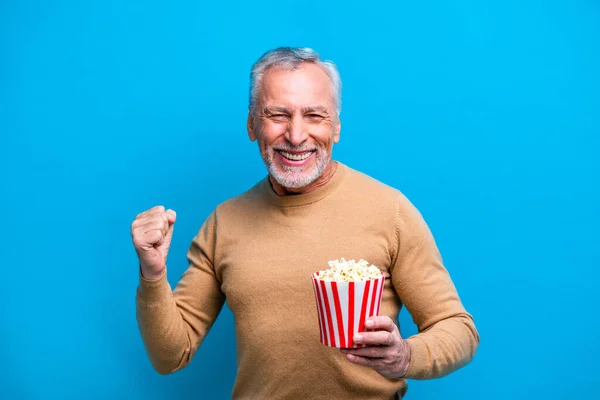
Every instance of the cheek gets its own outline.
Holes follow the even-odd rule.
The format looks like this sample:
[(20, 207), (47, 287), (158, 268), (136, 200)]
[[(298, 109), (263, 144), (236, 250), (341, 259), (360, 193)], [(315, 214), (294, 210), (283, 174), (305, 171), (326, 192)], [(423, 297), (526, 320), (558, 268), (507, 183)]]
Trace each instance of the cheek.
[(319, 126), (314, 129), (312, 134), (313, 139), (319, 146), (324, 147), (330, 149), (333, 145), (334, 137), (335, 133), (330, 126)]
[(272, 145), (285, 136), (286, 128), (285, 124), (276, 124), (267, 122), (263, 124), (260, 128), (258, 137), (261, 145), (267, 147)]

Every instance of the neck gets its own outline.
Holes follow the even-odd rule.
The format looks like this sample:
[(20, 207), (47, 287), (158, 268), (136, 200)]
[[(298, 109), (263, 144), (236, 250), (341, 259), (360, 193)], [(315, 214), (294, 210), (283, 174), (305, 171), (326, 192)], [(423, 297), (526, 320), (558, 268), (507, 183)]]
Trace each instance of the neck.
[(270, 174), (269, 177), (269, 181), (273, 189), (277, 195), (282, 196), (305, 194), (309, 193), (322, 186), (326, 184), (330, 181), (334, 174), (337, 168), (337, 162), (331, 160), (323, 172), (320, 177), (310, 184), (304, 187), (300, 188), (287, 188), (278, 183)]

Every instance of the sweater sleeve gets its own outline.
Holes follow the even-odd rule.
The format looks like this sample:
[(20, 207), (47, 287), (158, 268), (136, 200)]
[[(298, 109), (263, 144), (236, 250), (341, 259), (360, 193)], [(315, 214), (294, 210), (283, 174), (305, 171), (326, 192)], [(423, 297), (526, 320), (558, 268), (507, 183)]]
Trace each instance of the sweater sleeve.
[(137, 321), (143, 342), (152, 366), (161, 374), (169, 374), (187, 366), (219, 314), (225, 302), (225, 297), (220, 288), (220, 283), (215, 273), (214, 266), (216, 242), (216, 228), (213, 213), (204, 223), (199, 232), (192, 241), (187, 254), (189, 266), (173, 291), (168, 283), (166, 271), (160, 278), (153, 280), (146, 279), (140, 274), (136, 297), (136, 311)]
[(479, 335), (474, 324), (473, 318), (465, 309), (459, 298), (457, 291), (443, 262), (431, 232), (418, 210), (402, 195), (400, 195), (397, 219), (396, 235), (398, 247), (391, 273), (392, 282), (402, 302), (406, 307), (418, 328), (418, 334), (407, 339), (411, 352), (410, 368), (404, 378), (415, 379), (430, 379), (442, 377), (466, 365), (474, 356), (479, 344)]

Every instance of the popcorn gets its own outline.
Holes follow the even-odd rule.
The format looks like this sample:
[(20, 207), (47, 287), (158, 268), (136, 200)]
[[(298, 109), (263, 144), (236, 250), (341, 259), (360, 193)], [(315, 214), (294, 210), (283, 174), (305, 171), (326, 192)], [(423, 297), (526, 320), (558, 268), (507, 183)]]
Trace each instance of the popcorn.
[(368, 262), (362, 259), (357, 262), (354, 259), (347, 261), (343, 258), (339, 260), (328, 261), (329, 269), (317, 272), (317, 278), (321, 280), (344, 282), (361, 282), (380, 278), (382, 275), (380, 270), (376, 266), (372, 265), (369, 266)]
[(319, 341), (326, 346), (341, 348), (359, 348), (365, 346), (353, 342), (354, 334), (366, 331), (365, 324), (366, 318), (379, 315), (381, 307), (385, 282), (385, 277), (377, 267), (362, 259), (358, 263), (353, 260), (347, 261), (343, 258), (339, 260), (329, 261), (329, 269), (316, 272), (311, 274), (316, 303), (316, 317), (319, 327)]

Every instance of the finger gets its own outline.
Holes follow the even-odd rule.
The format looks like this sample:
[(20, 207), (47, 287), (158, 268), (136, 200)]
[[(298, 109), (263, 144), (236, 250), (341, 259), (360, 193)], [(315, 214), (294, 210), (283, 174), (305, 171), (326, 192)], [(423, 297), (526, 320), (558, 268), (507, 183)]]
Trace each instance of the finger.
[(387, 316), (374, 316), (368, 318), (365, 322), (365, 327), (371, 330), (384, 330), (389, 332), (393, 332), (396, 328), (396, 326), (391, 318)]
[(354, 348), (341, 349), (341, 352), (345, 354), (351, 354), (357, 356), (365, 357), (370, 358), (386, 358), (388, 350), (386, 347), (370, 346), (369, 347), (359, 348), (354, 349)]
[(163, 243), (164, 237), (161, 232), (157, 230), (153, 230), (143, 235), (134, 238), (134, 243), (135, 247), (141, 250), (147, 250), (151, 248), (155, 245), (159, 245)]
[(385, 346), (389, 346), (395, 343), (395, 339), (394, 334), (388, 331), (377, 331), (373, 332), (363, 332), (359, 334), (355, 335), (353, 339), (355, 343), (360, 344), (368, 345)]
[(169, 208), (166, 212), (166, 213), (168, 216), (168, 221), (170, 224), (174, 224), (176, 219), (176, 213), (174, 210), (170, 209)]
[(136, 218), (132, 223), (132, 228), (137, 228), (148, 224), (152, 222), (152, 221), (164, 219), (165, 212), (161, 213), (157, 213), (149, 214), (141, 218)]
[(133, 230), (140, 230), (145, 228), (149, 226), (154, 226), (158, 221), (158, 223), (162, 223), (163, 218), (154, 216), (155, 217), (149, 217), (142, 219), (134, 221), (132, 225)]
[[(135, 220), (132, 225), (133, 230), (140, 228), (149, 228), (154, 229), (156, 221), (162, 220), (164, 224), (164, 228), (159, 228), (163, 230), (163, 234), (167, 234), (169, 226), (175, 222), (176, 216), (175, 212), (172, 210), (168, 210), (160, 214), (161, 213), (150, 214), (143, 218)], [(148, 229), (142, 230), (142, 234), (148, 231)]]
[(164, 213), (163, 216), (163, 224), (162, 228), (163, 236), (166, 236), (169, 230), (170, 225), (171, 225), (169, 221), (169, 215), (166, 213)]
[(347, 360), (355, 364), (361, 365), (369, 367), (376, 369), (382, 367), (382, 364), (381, 359), (373, 358), (373, 359), (365, 357), (353, 355), (354, 354), (347, 354), (346, 356)]
[(172, 223), (168, 225), (165, 236), (165, 239), (170, 240), (171, 236), (172, 238), (174, 227), (174, 223), (173, 225)]
[(162, 244), (164, 240), (164, 234), (161, 233), (163, 232), (155, 231), (151, 231), (146, 234), (146, 235), (151, 241), (153, 247), (162, 245)]
[(159, 213), (163, 213), (165, 210), (164, 206), (160, 205), (161, 206), (156, 206), (149, 209), (141, 213), (136, 216), (136, 219), (139, 219), (144, 218), (150, 215), (158, 214)]
[(168, 223), (165, 223), (166, 217), (163, 218), (149, 220), (144, 223), (134, 227), (133, 232), (134, 235), (142, 235), (150, 231), (154, 230), (158, 230), (165, 233)]

